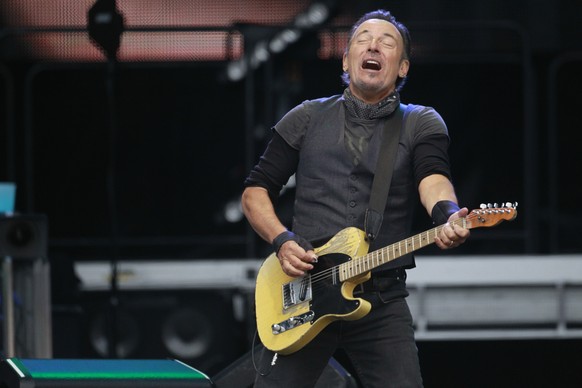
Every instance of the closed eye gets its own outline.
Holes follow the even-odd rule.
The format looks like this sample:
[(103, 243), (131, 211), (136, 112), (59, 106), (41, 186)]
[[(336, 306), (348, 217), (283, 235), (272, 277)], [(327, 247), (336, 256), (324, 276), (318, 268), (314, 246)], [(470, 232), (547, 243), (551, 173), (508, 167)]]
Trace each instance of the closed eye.
[(379, 43), (384, 47), (389, 48), (393, 48), (396, 46), (396, 42), (390, 37), (385, 37), (387, 38), (379, 39)]
[[(386, 38), (381, 38), (377, 39), (378, 43), (379, 44), (383, 47), (388, 48), (393, 48), (397, 45), (393, 38), (389, 37), (384, 37)], [(368, 37), (363, 37), (356, 40), (357, 45), (358, 44), (369, 44), (370, 42), (374, 40), (374, 38)]]

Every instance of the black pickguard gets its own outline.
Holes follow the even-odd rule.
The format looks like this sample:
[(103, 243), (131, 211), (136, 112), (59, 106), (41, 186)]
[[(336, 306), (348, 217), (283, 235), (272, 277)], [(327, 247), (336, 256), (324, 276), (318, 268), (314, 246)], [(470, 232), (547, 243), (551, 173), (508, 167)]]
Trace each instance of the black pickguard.
[(339, 277), (337, 273), (337, 266), (350, 260), (350, 256), (340, 253), (333, 253), (320, 256), (317, 263), (314, 264), (314, 269), (310, 271), (312, 282), (312, 299), (310, 303), (311, 310), (315, 313), (315, 320), (325, 315), (332, 314), (337, 315), (348, 314), (355, 310), (359, 305), (358, 301), (345, 299), (341, 293), (341, 288), (343, 284), (339, 281)]

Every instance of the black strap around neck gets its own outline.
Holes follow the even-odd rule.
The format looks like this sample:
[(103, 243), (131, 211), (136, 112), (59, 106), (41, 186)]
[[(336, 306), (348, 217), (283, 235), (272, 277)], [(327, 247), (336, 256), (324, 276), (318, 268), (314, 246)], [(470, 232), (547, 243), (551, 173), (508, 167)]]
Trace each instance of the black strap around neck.
[(405, 109), (401, 103), (392, 116), (386, 121), (385, 132), (383, 137), (372, 187), (369, 206), (365, 215), (365, 229), (366, 235), (371, 242), (378, 236), (383, 219), (383, 216), (391, 183), (398, 146), (399, 141), (403, 126), (402, 123)]

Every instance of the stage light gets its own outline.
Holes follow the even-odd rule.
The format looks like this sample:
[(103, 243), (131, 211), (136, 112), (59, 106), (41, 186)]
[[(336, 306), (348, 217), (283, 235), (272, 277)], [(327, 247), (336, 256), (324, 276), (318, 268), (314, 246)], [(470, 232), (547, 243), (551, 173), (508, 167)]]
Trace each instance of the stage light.
[(292, 43), (296, 42), (300, 37), (301, 36), (301, 32), (299, 30), (295, 29), (286, 29), (282, 31), (281, 36), (284, 41), (289, 44)]
[(243, 66), (234, 61), (227, 65), (227, 76), (230, 81), (238, 81), (245, 77), (249, 68), (254, 69), (259, 67), (261, 63), (266, 62), (270, 57), (271, 53), (277, 54), (283, 52), (289, 45), (298, 41), (302, 35), (302, 31), (312, 29), (321, 25), (330, 17), (330, 7), (324, 3), (318, 2), (312, 4), (306, 11), (299, 14), (295, 17), (292, 26), (284, 29), (276, 33), (273, 37), (257, 41), (251, 54), (247, 54), (247, 59), (250, 66)]
[(295, 20), (295, 25), (300, 28), (310, 28), (321, 24), (328, 18), (329, 14), (329, 10), (327, 6), (323, 4), (319, 3), (313, 3), (306, 12), (298, 15)]
[(278, 53), (282, 52), (286, 49), (288, 45), (295, 42), (300, 38), (301, 34), (300, 30), (288, 28), (277, 33), (271, 40), (268, 47), (272, 53)]
[(227, 203), (224, 208), (224, 218), (230, 223), (236, 223), (242, 221), (244, 216), (241, 205), (240, 198), (237, 198), (228, 202)]
[(234, 81), (238, 81), (242, 79), (246, 75), (247, 67), (245, 58), (243, 58), (238, 60), (230, 62), (227, 66), (227, 75), (229, 80)]
[(328, 18), (329, 14), (329, 9), (326, 5), (319, 3), (315, 3), (310, 6), (307, 14), (309, 21), (314, 25), (318, 25), (324, 22)]
[(260, 41), (256, 45), (250, 60), (251, 67), (254, 69), (258, 67), (261, 63), (267, 61), (270, 56), (268, 49), (268, 45), (266, 41)]
[(269, 48), (271, 52), (275, 53), (279, 53), (283, 51), (286, 48), (287, 44), (282, 38), (280, 35), (276, 35), (270, 42), (269, 44)]

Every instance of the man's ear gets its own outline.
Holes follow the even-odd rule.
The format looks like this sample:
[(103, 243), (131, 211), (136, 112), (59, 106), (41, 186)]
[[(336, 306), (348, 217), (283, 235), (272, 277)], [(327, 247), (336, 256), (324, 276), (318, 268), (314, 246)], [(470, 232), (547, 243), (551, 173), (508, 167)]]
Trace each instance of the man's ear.
[(409, 60), (405, 59), (400, 62), (399, 73), (399, 77), (402, 78), (406, 77), (410, 67), (410, 63)]
[(347, 52), (346, 51), (343, 55), (342, 62), (342, 68), (344, 72), (347, 72), (348, 70), (347, 56)]

